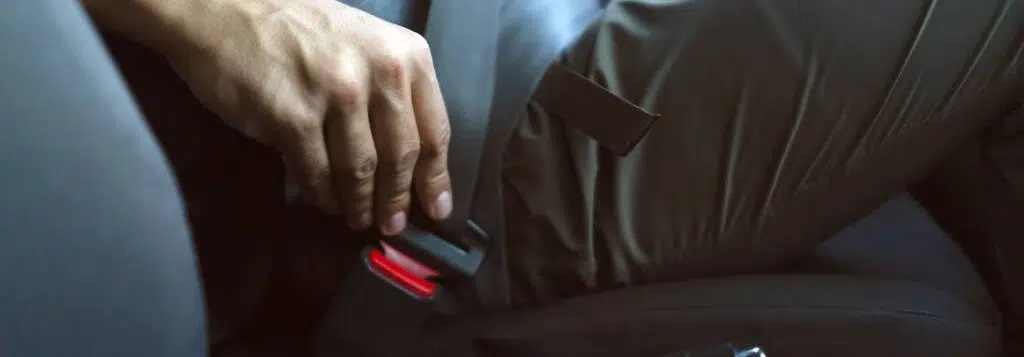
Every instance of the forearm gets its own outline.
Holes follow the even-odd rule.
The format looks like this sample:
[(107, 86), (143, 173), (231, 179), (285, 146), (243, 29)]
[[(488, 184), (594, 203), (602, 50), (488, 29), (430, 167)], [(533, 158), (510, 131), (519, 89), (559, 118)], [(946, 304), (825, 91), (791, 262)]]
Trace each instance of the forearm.
[(105, 30), (117, 33), (167, 56), (177, 49), (194, 45), (197, 36), (197, 26), (209, 26), (209, 22), (204, 24), (203, 8), (213, 6), (211, 3), (220, 1), (192, 0), (80, 0), (94, 21)]

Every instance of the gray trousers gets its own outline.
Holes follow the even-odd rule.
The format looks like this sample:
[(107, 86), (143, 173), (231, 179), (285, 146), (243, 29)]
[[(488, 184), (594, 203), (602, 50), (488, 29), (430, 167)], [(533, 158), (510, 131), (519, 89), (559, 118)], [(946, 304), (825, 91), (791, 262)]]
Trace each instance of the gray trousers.
[(0, 13), (0, 356), (51, 357), (197, 357), (206, 355), (204, 307), (188, 228), (178, 191), (164, 158), (99, 39), (76, 0), (8, 1)]

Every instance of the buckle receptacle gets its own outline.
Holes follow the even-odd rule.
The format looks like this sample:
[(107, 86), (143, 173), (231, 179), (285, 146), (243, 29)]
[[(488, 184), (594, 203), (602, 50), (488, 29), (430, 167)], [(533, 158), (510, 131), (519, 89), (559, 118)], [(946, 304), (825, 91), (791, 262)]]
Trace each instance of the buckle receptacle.
[[(436, 234), (420, 228), (414, 225), (409, 226), (396, 236), (383, 238), (383, 243), (393, 248), (419, 263), (437, 271), (439, 279), (447, 281), (463, 281), (472, 278), (476, 273), (484, 257), (487, 238), (481, 229), (469, 220), (455, 231)], [(442, 238), (443, 236), (458, 238), (457, 240)]]
[(421, 345), (418, 341), (423, 325), (438, 312), (435, 305), (444, 292), (443, 287), (466, 283), (474, 276), (484, 258), (486, 238), (477, 226), (469, 221), (458, 235), (462, 240), (453, 241), (414, 226), (408, 226), (399, 236), (385, 238), (378, 244), (365, 248), (334, 300), (315, 343), (315, 357), (353, 356), (382, 357), (415, 356)]

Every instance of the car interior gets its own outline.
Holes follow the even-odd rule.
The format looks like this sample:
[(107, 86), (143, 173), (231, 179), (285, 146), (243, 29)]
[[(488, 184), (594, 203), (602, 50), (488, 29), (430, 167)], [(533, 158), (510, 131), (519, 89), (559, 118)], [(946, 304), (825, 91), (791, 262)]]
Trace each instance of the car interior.
[[(908, 193), (895, 193), (891, 199), (829, 239), (806, 258), (773, 273), (696, 279), (606, 291), (538, 306), (435, 316), (411, 338), (381, 316), (401, 319), (403, 311), (381, 311), (351, 302), (384, 299), (366, 291), (338, 295), (363, 295), (354, 300), (335, 297), (347, 276), (343, 267), (332, 266), (331, 252), (359, 255), (361, 243), (329, 241), (319, 238), (335, 229), (325, 218), (285, 200), (283, 171), (274, 153), (230, 131), (197, 103), (168, 67), (144, 49), (94, 29), (83, 11), (72, 0), (37, 0), (7, 4), (0, 20), (0, 216), (0, 356), (149, 356), (154, 357), (387, 356), (348, 345), (356, 337), (339, 335), (338, 330), (367, 329), (353, 335), (376, 341), (379, 347), (405, 351), (405, 344), (423, 356), (650, 356), (1010, 356), (1021, 351), (1021, 337), (1008, 324), (999, 272), (991, 269), (983, 249), (951, 238)], [(238, 301), (225, 307), (226, 316), (250, 316), (270, 299), (295, 309), (265, 311), (249, 331), (229, 337), (225, 327), (206, 323), (209, 301)], [(279, 282), (326, 298), (310, 300), (285, 294), (254, 301), (237, 297), (265, 290), (259, 283), (234, 285), (252, 288), (219, 290), (220, 282), (248, 277)], [(277, 245), (291, 254), (290, 275), (274, 271), (258, 261), (276, 258), (246, 253), (244, 246)], [(368, 319), (381, 319), (379, 329), (346, 320), (355, 310), (370, 310)], [(369, 9), (371, 14), (406, 22), (396, 8)], [(189, 237), (225, 237), (194, 243)], [(308, 237), (281, 243), (279, 236)], [(392, 336), (370, 335), (391, 330)], [(227, 261), (207, 261), (210, 255)]]

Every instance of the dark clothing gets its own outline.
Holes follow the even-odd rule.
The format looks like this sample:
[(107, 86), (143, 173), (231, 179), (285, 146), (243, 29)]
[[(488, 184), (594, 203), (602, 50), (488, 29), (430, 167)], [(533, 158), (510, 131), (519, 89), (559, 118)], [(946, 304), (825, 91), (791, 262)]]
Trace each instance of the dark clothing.
[(935, 211), (942, 202), (956, 222), (943, 222), (964, 230), (964, 238), (990, 240), (1001, 234), (1024, 238), (1024, 227), (1016, 217), (1024, 217), (1024, 125), (1021, 118), (1008, 116), (1021, 99), (1024, 4), (1018, 1), (682, 1), (614, 1), (589, 34), (569, 51), (563, 63), (646, 109), (664, 115), (630, 156), (618, 158), (551, 116), (545, 107), (531, 105), (508, 145), (504, 168), (509, 267), (514, 301), (543, 301), (594, 290), (656, 281), (765, 270), (796, 257), (918, 180), (928, 177), (930, 190), (916, 190)]
[[(506, 231), (504, 277), (511, 283), (503, 295), (506, 303), (535, 303), (600, 290), (658, 281), (769, 270), (799, 256), (900, 191), (910, 189), (943, 224), (996, 271), (1005, 270), (1023, 250), (1020, 246), (992, 249), (1004, 237), (1024, 238), (1024, 155), (1024, 122), (1010, 115), (1024, 97), (1021, 68), (1024, 45), (1024, 2), (1008, 0), (728, 1), (705, 0), (649, 1), (613, 1), (601, 18), (560, 62), (630, 101), (663, 116), (632, 154), (619, 159), (552, 116), (549, 109), (533, 101), (525, 110), (508, 141), (502, 163), (502, 201)], [(231, 132), (188, 96), (187, 88), (149, 54), (115, 40), (113, 47), (134, 91), (171, 158), (189, 204), (217, 337), (248, 320), (276, 271), (288, 282), (292, 306), (308, 307), (326, 303), (359, 243), (332, 218), (289, 211), (282, 199), (283, 174), (275, 154)]]

